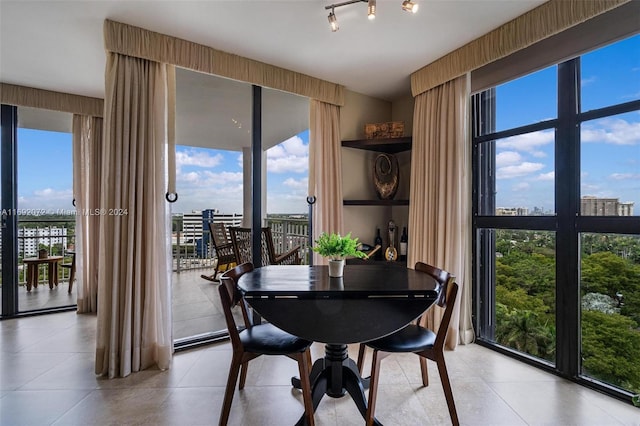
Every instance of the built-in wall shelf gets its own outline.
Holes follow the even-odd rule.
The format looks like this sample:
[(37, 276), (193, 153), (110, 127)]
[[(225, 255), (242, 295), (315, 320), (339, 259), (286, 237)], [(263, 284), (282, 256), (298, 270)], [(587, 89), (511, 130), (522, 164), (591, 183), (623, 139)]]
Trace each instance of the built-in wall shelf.
[(401, 152), (410, 150), (412, 145), (412, 136), (407, 137), (376, 139), (369, 139), (347, 140), (342, 141), (342, 146), (344, 147), (368, 150), (390, 154), (395, 154)]
[(343, 200), (343, 205), (348, 206), (396, 206), (409, 205), (409, 200), (403, 199), (396, 200)]

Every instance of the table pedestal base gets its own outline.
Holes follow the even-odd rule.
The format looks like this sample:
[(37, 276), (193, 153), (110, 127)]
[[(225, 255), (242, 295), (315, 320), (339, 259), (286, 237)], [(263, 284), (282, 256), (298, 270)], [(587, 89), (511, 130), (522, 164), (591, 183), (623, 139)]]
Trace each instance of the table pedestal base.
[[(314, 362), (310, 375), (311, 390), (314, 413), (324, 395), (336, 398), (342, 397), (347, 393), (351, 396), (362, 416), (366, 417), (367, 403), (364, 391), (369, 385), (369, 379), (363, 379), (360, 375), (356, 363), (348, 357), (347, 344), (326, 344), (325, 349), (325, 357)], [(291, 384), (296, 388), (300, 388), (300, 379), (294, 377)], [(301, 426), (305, 424), (304, 414), (295, 425)], [(374, 420), (375, 425), (382, 425), (378, 421)]]

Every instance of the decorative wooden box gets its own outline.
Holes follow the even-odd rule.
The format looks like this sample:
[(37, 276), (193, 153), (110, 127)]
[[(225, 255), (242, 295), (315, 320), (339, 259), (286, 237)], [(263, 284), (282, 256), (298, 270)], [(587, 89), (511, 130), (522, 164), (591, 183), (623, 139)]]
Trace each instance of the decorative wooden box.
[(365, 135), (366, 139), (389, 138), (399, 138), (404, 136), (404, 122), (400, 121), (394, 121), (396, 122), (375, 123), (369, 124), (365, 124)]

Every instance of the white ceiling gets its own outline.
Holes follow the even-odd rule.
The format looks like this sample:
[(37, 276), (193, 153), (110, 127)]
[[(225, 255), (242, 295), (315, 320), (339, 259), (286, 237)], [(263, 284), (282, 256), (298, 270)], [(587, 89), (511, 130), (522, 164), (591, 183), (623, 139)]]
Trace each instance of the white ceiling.
[[(204, 1), (174, 0), (48, 1), (0, 0), (0, 82), (102, 98), (104, 94), (104, 74), (105, 58), (102, 35), (103, 22), (106, 18), (175, 36), (340, 84), (353, 91), (386, 100), (392, 100), (410, 94), (410, 73), (544, 2), (539, 0), (415, 0), (421, 5), (418, 14), (401, 11), (401, 0), (378, 0), (377, 17), (373, 22), (366, 19), (366, 3), (359, 3), (335, 9), (341, 29), (333, 34), (328, 27), (326, 6), (331, 1), (315, 0), (214, 0)], [(232, 146), (236, 149), (246, 142), (229, 142), (240, 130), (228, 125), (233, 119), (247, 124), (250, 118), (250, 86), (189, 72), (178, 75), (178, 140), (207, 147), (214, 133), (218, 140), (215, 147)], [(292, 124), (287, 131), (274, 132), (273, 138), (280, 138), (282, 134), (293, 135), (309, 114), (306, 100), (279, 93), (268, 94), (264, 92), (265, 103), (270, 96), (276, 111), (269, 119), (281, 126), (285, 123)], [(181, 121), (184, 129), (194, 129), (197, 113), (203, 118), (198, 134), (181, 134)], [(222, 106), (214, 107), (204, 95), (216, 93)], [(265, 122), (263, 132), (268, 133), (269, 125)], [(182, 116), (182, 104), (189, 116)], [(198, 91), (207, 80), (206, 90)], [(249, 102), (231, 101), (232, 97)]]

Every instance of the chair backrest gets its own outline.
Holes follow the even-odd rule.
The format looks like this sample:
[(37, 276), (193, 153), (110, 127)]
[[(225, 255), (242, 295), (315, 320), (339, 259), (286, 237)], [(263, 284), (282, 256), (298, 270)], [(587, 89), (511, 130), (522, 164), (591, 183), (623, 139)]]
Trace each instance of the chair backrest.
[(444, 307), (446, 303), (447, 288), (451, 277), (450, 273), (446, 271), (422, 262), (417, 262), (415, 265), (415, 270), (429, 274), (432, 277), (443, 287), (443, 291), (441, 291), (439, 297), (435, 302), (439, 307)]
[[(252, 253), (252, 233), (251, 228), (237, 227), (233, 227), (229, 229), (237, 264), (238, 263), (253, 262)], [(269, 230), (269, 237), (270, 235), (270, 228), (261, 228), (261, 258), (263, 266), (269, 265), (273, 263), (273, 259), (276, 255), (271, 255), (270, 250), (273, 246), (273, 242), (269, 239), (265, 230)]]
[(221, 285), (219, 287), (220, 299), (228, 330), (233, 346), (236, 347), (241, 344), (239, 336), (238, 328), (233, 315), (232, 308), (238, 305), (242, 306), (241, 307), (245, 327), (249, 328), (253, 325), (248, 312), (248, 308), (237, 286), (238, 279), (246, 273), (254, 270), (254, 266), (250, 263), (243, 263), (227, 271), (220, 276)]
[(215, 222), (209, 222), (209, 228), (212, 240), (214, 246), (220, 246), (224, 244), (227, 244), (231, 242), (227, 232), (224, 224)]
[(267, 227), (263, 227), (261, 230), (262, 239), (263, 259), (265, 256), (265, 251), (266, 249), (266, 254), (268, 258), (268, 264), (276, 264), (277, 262), (276, 257), (277, 259), (277, 254), (275, 250), (271, 228)]

